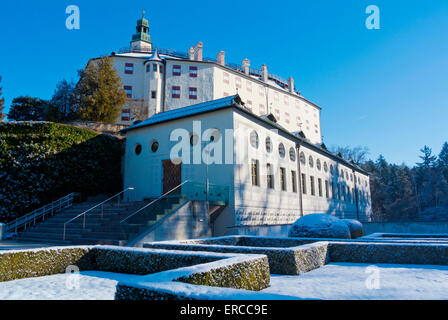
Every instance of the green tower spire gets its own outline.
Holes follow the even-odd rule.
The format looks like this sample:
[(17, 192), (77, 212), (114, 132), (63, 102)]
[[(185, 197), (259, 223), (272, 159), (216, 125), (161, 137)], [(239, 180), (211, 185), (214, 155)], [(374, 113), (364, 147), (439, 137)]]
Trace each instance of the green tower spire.
[(142, 19), (137, 20), (136, 32), (137, 31), (132, 37), (132, 41), (145, 41), (143, 42), (151, 43), (151, 38), (149, 34), (149, 24), (148, 20), (144, 18), (145, 10), (143, 9)]

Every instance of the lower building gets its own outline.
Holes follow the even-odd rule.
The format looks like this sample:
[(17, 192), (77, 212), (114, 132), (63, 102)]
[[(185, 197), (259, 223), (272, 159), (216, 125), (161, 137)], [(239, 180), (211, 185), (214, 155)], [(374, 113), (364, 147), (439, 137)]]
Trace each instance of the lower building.
[[(275, 115), (270, 114), (258, 116), (249, 110), (237, 95), (156, 114), (146, 120), (123, 130), (126, 134), (126, 146), (124, 166), (124, 185), (135, 189), (136, 200), (155, 199), (163, 195), (177, 194), (206, 202), (211, 214), (207, 219), (201, 219), (204, 224), (210, 224), (210, 234), (214, 236), (233, 234), (248, 234), (271, 235), (280, 234), (301, 216), (313, 213), (328, 213), (339, 217), (369, 220), (371, 215), (369, 175), (359, 167), (328, 151), (323, 144), (317, 145), (308, 140), (303, 133), (292, 133), (277, 123)], [(212, 212), (212, 206), (220, 206), (220, 210)]]

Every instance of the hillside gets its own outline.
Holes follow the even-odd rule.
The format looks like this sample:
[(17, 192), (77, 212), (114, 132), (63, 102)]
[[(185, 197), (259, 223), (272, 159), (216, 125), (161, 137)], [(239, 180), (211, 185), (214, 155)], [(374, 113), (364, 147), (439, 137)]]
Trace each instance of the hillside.
[(111, 194), (122, 190), (121, 165), (121, 160), (123, 153), (122, 141), (112, 136), (99, 134), (90, 130), (48, 122), (0, 122), (0, 221), (6, 222), (15, 218), (71, 192), (80, 192), (83, 197), (101, 194)]

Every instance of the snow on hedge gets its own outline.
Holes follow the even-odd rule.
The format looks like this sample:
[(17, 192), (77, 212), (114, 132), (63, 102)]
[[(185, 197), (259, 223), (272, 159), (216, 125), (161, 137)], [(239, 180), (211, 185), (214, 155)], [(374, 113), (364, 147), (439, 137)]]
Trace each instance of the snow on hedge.
[(350, 239), (351, 237), (349, 228), (345, 222), (340, 219), (328, 214), (310, 214), (302, 217), (297, 220), (291, 227), (289, 234), (290, 237), (299, 237), (322, 238), (329, 238)]

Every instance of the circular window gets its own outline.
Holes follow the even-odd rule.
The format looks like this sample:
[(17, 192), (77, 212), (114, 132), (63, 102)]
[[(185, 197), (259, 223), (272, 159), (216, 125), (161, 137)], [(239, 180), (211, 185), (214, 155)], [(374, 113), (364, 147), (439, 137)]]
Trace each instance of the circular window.
[(221, 134), (219, 130), (217, 129), (213, 129), (211, 134), (210, 137), (210, 142), (215, 142), (219, 141), (220, 137), (221, 139)]
[(272, 142), (270, 137), (267, 137), (266, 140), (266, 151), (269, 153), (273, 152), (272, 151)]
[(290, 160), (294, 162), (296, 159), (296, 155), (295, 151), (293, 147), (292, 146), (289, 150), (289, 152)]
[(324, 162), (324, 166), (322, 167), (324, 167), (324, 171), (327, 172), (328, 172), (328, 166), (327, 162)]
[(197, 145), (197, 144), (199, 140), (199, 138), (197, 134), (191, 134), (190, 137), (190, 145), (193, 146)]
[(304, 153), (302, 151), (299, 156), (300, 158), (300, 162), (304, 165), (306, 165), (306, 157)]
[(258, 135), (256, 131), (252, 131), (250, 134), (250, 143), (253, 148), (258, 149), (259, 143), (259, 139)]
[(316, 166), (319, 171), (321, 170), (321, 163), (320, 159), (317, 159), (316, 162)]
[(283, 158), (285, 157), (285, 148), (283, 144), (284, 143), (280, 143), (278, 149), (280, 157)]
[(135, 146), (134, 150), (135, 150), (136, 155), (140, 155), (142, 150), (142, 148), (141, 144), (137, 143)]
[(157, 151), (159, 147), (159, 143), (157, 141), (153, 141), (151, 145), (151, 148), (152, 152), (156, 152)]
[(309, 156), (309, 161), (308, 159), (309, 165), (312, 169), (314, 165), (314, 162), (312, 156)]

